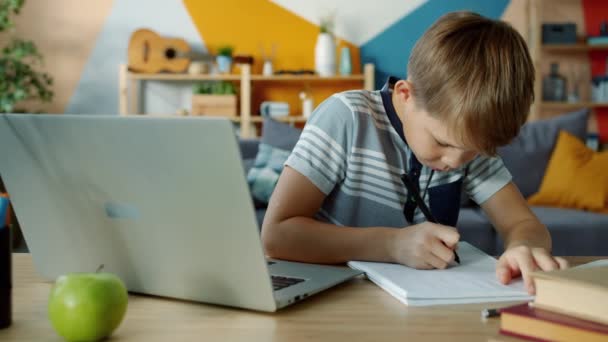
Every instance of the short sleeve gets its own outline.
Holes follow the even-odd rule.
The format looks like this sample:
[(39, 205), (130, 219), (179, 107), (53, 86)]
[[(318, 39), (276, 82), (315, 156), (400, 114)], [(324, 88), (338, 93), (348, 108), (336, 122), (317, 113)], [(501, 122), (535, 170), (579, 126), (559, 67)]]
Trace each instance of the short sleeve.
[(509, 183), (513, 179), (509, 171), (508, 171), (500, 157), (490, 157), (480, 156), (469, 163), (467, 174), (464, 181), (464, 188), (470, 198), (478, 204), (481, 204)]
[(305, 127), (297, 143), (285, 164), (310, 179), (324, 194), (328, 195), (339, 181), (345, 179), (348, 155), (353, 137), (353, 115), (349, 107), (336, 96), (332, 96), (319, 105), (312, 114)]

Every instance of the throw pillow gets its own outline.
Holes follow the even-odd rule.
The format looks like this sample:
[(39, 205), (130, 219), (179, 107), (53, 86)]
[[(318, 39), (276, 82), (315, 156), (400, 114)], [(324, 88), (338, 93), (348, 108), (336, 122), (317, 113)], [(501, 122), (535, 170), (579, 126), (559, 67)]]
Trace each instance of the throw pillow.
[(526, 198), (537, 192), (540, 187), (548, 162), (557, 140), (558, 135), (561, 130), (567, 131), (583, 141), (587, 138), (588, 109), (578, 111), (560, 115), (554, 118), (527, 123), (522, 127), (518, 136), (508, 145), (498, 149), (498, 153), (503, 160), (505, 165), (512, 175), (515, 183)]
[(283, 169), (284, 164), (298, 140), (301, 133), (301, 130), (284, 123), (278, 122), (270, 118), (265, 118), (262, 135), (258, 152), (253, 165), (247, 174), (247, 179), (253, 199), (257, 202), (256, 207), (263, 206), (267, 204), (278, 180), (279, 176)]
[(587, 147), (581, 140), (563, 130), (559, 135), (556, 148), (551, 157), (544, 177), (539, 192), (531, 196), (528, 201), (531, 205), (540, 205), (579, 209), (600, 212), (608, 212), (606, 204), (608, 199), (608, 152), (596, 152)]

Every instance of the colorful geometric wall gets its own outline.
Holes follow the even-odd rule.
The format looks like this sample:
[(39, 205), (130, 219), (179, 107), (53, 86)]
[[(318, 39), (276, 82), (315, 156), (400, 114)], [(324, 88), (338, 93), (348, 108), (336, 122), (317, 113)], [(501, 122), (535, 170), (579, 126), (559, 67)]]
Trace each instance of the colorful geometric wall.
[[(502, 18), (514, 24), (522, 34), (527, 35), (526, 0), (496, 0), (488, 1), (466, 0), (386, 0), (380, 1), (324, 0), (224, 0), (220, 1), (202, 0), (116, 0), (113, 5), (89, 53), (82, 69), (62, 71), (54, 74), (57, 83), (68, 82), (64, 75), (70, 72), (80, 72), (76, 77), (70, 76), (70, 81), (77, 78), (77, 84), (60, 88), (72, 91), (57, 98), (69, 98), (63, 108), (65, 113), (92, 114), (110, 114), (118, 112), (118, 64), (125, 63), (129, 35), (138, 28), (147, 27), (165, 36), (185, 38), (196, 52), (214, 52), (219, 45), (230, 44), (236, 46), (236, 53), (251, 54), (257, 57), (253, 72), (261, 72), (261, 47), (268, 52), (276, 44), (275, 69), (314, 69), (314, 50), (320, 18), (332, 10), (336, 16), (335, 32), (341, 46), (349, 46), (353, 58), (354, 72), (360, 72), (361, 63), (372, 62), (376, 67), (376, 86), (380, 86), (389, 74), (405, 78), (407, 59), (414, 44), (427, 27), (444, 13), (457, 10), (471, 10), (492, 18)], [(174, 113), (177, 109), (190, 107), (191, 84), (147, 82), (141, 91), (144, 95), (141, 105), (147, 113)], [(592, 34), (599, 29), (599, 23), (607, 12), (608, 0), (573, 0), (572, 4), (583, 9), (584, 18), (576, 19), (579, 24)], [(256, 106), (255, 97), (297, 103), (297, 89), (291, 84), (274, 89), (267, 89), (261, 94), (254, 89), (254, 110)], [(590, 53), (593, 74), (605, 73), (605, 52)], [(603, 140), (608, 140), (608, 113), (601, 109), (597, 111)], [(49, 41), (59, 41), (65, 37), (49, 37)], [(86, 15), (87, 11), (78, 10), (79, 15)], [(93, 2), (104, 2), (108, 0), (89, 0)], [(71, 45), (82, 46), (74, 40)]]
[[(336, 35), (339, 39), (339, 46), (349, 46), (353, 60), (354, 72), (360, 72), (361, 62), (372, 62), (376, 64), (378, 86), (387, 74), (392, 74), (403, 77), (409, 51), (413, 43), (432, 21), (448, 11), (463, 9), (473, 10), (498, 19), (506, 7), (507, 0), (485, 2), (457, 0), (447, 2), (439, 0), (416, 0), (412, 1), (384, 0), (381, 7), (375, 2), (339, 0), (275, 0), (225, 0), (221, 1), (197, 0), (172, 1), (168, 0), (131, 0), (127, 1), (116, 1), (85, 67), (80, 82), (66, 109), (66, 113), (113, 113), (117, 111), (117, 65), (126, 61), (126, 49), (130, 33), (139, 27), (147, 27), (167, 36), (183, 37), (197, 50), (214, 52), (218, 46), (228, 43), (236, 47), (236, 53), (252, 54), (258, 59), (253, 72), (261, 72), (261, 46), (268, 51), (274, 43), (277, 47), (275, 69), (314, 69), (314, 47), (319, 29), (319, 19), (329, 11), (334, 11), (336, 18)], [(188, 106), (190, 86), (184, 85), (146, 82), (143, 106), (149, 113), (172, 113), (177, 108)], [(271, 99), (294, 95), (292, 91), (282, 93), (278, 90), (273, 94), (264, 94)]]

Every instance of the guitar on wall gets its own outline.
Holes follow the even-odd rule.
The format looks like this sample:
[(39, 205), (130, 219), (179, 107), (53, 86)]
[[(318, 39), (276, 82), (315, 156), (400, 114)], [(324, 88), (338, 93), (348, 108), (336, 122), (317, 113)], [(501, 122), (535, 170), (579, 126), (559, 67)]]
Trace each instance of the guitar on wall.
[(128, 66), (130, 71), (145, 73), (157, 73), (163, 71), (178, 73), (185, 72), (188, 68), (190, 64), (192, 54), (190, 46), (184, 39), (163, 37), (151, 30), (147, 29), (138, 29), (131, 35), (128, 48)]

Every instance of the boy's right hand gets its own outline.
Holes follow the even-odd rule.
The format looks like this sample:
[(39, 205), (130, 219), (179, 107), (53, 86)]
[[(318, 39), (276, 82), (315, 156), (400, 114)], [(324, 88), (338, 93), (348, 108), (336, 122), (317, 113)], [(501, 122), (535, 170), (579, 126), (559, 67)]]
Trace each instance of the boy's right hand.
[(446, 268), (448, 264), (454, 260), (454, 251), (459, 240), (460, 236), (456, 228), (428, 222), (423, 222), (397, 231), (393, 240), (390, 246), (390, 253), (395, 262), (417, 269), (442, 269)]

